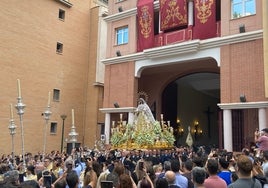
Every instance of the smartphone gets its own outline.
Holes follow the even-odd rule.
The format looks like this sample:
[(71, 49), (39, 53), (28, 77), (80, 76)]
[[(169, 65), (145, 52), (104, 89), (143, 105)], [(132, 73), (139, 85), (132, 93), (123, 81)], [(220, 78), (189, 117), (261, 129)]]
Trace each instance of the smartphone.
[(101, 188), (113, 188), (113, 181), (101, 181)]
[(25, 174), (21, 173), (19, 175), (19, 181), (20, 183), (24, 182), (24, 175)]
[(52, 180), (52, 176), (50, 175), (44, 175), (43, 178), (43, 187), (47, 188), (51, 188)]
[(144, 166), (144, 162), (142, 161), (140, 161), (139, 164), (139, 170), (143, 170)]

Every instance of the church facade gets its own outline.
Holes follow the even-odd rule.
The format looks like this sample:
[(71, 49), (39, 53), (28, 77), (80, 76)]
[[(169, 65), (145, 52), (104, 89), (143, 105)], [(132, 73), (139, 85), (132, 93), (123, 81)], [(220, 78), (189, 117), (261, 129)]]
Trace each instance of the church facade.
[(267, 14), (265, 10), (267, 6), (267, 1), (229, 1), (211, 0), (203, 1), (199, 0), (165, 1), (140, 0), (136, 1), (124, 0), (109, 1), (109, 12), (105, 20), (108, 24), (107, 49), (106, 58), (102, 61), (105, 65), (104, 100), (103, 106), (100, 110), (105, 114), (105, 134), (107, 144), (111, 135), (110, 129), (119, 119), (119, 115), (131, 124), (133, 120), (138, 99), (143, 98), (150, 107), (156, 119), (160, 121), (163, 116), (164, 122), (169, 122), (174, 129), (174, 134), (176, 138), (176, 145), (184, 145), (188, 131), (194, 138), (194, 145), (212, 145), (232, 151), (240, 151), (243, 147), (250, 146), (254, 140), (254, 132), (256, 128), (262, 129), (267, 126), (268, 89), (267, 54), (267, 44), (263, 41), (267, 40)]

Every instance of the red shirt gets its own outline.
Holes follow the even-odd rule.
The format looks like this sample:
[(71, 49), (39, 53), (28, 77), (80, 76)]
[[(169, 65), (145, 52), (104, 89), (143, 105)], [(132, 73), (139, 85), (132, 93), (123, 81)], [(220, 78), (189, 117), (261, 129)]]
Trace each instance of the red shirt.
[(216, 175), (212, 175), (214, 176), (210, 176), (205, 180), (204, 184), (205, 188), (227, 188), (227, 185), (225, 181), (218, 176)]
[(263, 150), (268, 150), (268, 137), (264, 135), (262, 136), (260, 136), (257, 142), (258, 142), (258, 146), (260, 150), (265, 151)]

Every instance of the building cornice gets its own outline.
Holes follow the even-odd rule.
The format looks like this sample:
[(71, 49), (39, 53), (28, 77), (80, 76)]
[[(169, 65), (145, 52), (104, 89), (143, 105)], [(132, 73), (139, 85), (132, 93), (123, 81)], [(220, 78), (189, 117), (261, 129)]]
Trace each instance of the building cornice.
[(120, 108), (101, 108), (100, 111), (104, 113), (116, 113), (131, 112), (135, 112), (136, 110), (136, 108), (134, 107), (124, 107)]
[(68, 1), (70, 0), (54, 0), (68, 7), (69, 8), (70, 8), (74, 5)]
[(177, 55), (182, 54), (188, 53), (197, 52), (200, 45), (200, 40), (192, 40), (186, 42), (169, 45), (153, 48), (147, 49), (143, 51), (144, 57), (144, 59), (152, 59), (161, 57)]
[[(129, 18), (127, 17), (135, 16), (137, 13), (137, 8), (135, 7), (136, 8), (126, 10), (115, 14), (110, 15), (104, 18), (106, 19), (103, 19), (107, 22), (113, 22), (118, 21), (122, 19)], [(159, 8), (159, 1), (155, 1), (154, 4), (154, 10), (158, 10)]]
[(259, 30), (255, 31), (226, 36), (213, 38), (204, 40), (195, 40), (187, 41), (170, 45), (169, 45), (158, 47), (147, 49), (142, 52), (135, 53), (123, 56), (108, 58), (101, 61), (103, 63), (107, 65), (125, 62), (141, 60), (147, 59), (151, 59), (176, 55), (188, 53), (192, 53), (197, 52), (201, 50), (210, 49), (223, 46), (226, 45), (234, 44), (243, 42), (255, 40), (263, 38), (263, 32), (262, 30)]
[(255, 30), (257, 31), (245, 32), (247, 33), (242, 33), (231, 35), (220, 37), (208, 39), (200, 41), (200, 49), (205, 49), (209, 48), (218, 47), (226, 45), (238, 43), (250, 41), (263, 38), (263, 31), (261, 30)]
[(233, 103), (223, 103), (217, 105), (223, 110), (240, 109), (258, 108), (267, 108), (268, 106), (268, 101), (262, 101), (258, 102), (249, 102)]
[(104, 83), (99, 82), (95, 82), (94, 81), (93, 86), (99, 86), (103, 87), (104, 85)]
[(117, 13), (112, 15), (109, 15), (104, 18), (104, 21), (109, 22), (113, 22), (124, 19), (130, 17), (131, 17), (137, 14), (137, 9), (135, 8), (136, 9), (132, 9), (126, 10), (122, 12)]

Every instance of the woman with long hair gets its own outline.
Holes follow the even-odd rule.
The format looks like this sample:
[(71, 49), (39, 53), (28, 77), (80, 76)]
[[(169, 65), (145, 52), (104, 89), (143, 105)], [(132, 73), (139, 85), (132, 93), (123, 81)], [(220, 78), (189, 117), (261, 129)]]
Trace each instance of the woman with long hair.
[(117, 186), (117, 188), (135, 188), (137, 187), (135, 183), (132, 179), (131, 176), (130, 176), (127, 174), (123, 174), (119, 176), (119, 182)]
[(147, 175), (147, 170), (145, 166), (146, 166), (145, 161), (142, 159), (138, 161), (137, 162), (134, 172), (131, 175), (135, 183), (138, 184), (139, 181), (142, 180), (145, 175)]

